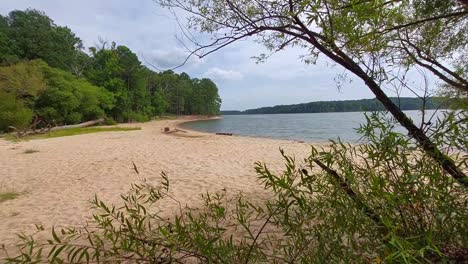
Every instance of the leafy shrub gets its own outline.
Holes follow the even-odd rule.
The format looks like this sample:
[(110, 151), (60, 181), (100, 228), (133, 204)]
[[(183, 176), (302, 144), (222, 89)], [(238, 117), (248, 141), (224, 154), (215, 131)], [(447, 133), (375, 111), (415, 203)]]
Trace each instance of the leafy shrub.
[(113, 125), (117, 125), (118, 124), (114, 119), (107, 117), (106, 117), (104, 121), (104, 125), (109, 125), (109, 126)]
[(22, 102), (16, 99), (14, 95), (0, 91), (0, 132), (6, 132), (10, 130), (10, 126), (20, 129), (26, 128), (31, 121), (33, 116), (33, 112), (28, 108), (25, 107)]
[[(54, 124), (72, 124), (104, 117), (105, 111), (111, 109), (114, 104), (114, 98), (112, 93), (102, 88), (94, 86), (87, 81), (76, 77), (69, 73), (59, 69), (52, 68), (42, 61), (38, 60), (22, 62), (12, 66), (0, 67), (0, 92), (10, 94), (13, 96), (3, 96), (4, 107), (8, 107), (9, 111), (2, 114), (3, 130), (9, 126), (26, 126), (29, 122), (17, 122), (18, 119), (31, 121), (33, 114), (39, 117), (43, 122)], [(34, 113), (23, 107), (24, 106), (34, 109)]]
[(23, 100), (26, 104), (31, 104), (47, 87), (46, 81), (44, 77), (43, 68), (47, 66), (43, 61), (37, 60), (32, 61), (24, 61), (11, 66), (0, 67), (0, 91), (6, 92), (14, 95), (16, 99)]
[[(402, 262), (406, 263), (455, 262), (466, 261), (468, 238), (467, 218), (468, 202), (466, 190), (406, 136), (394, 132), (392, 122), (377, 113), (367, 118), (368, 123), (358, 128), (366, 142), (359, 145), (350, 145), (343, 142), (332, 142), (329, 148), (320, 149), (312, 147), (311, 156), (300, 162), (282, 152), (286, 167), (282, 173), (272, 172), (265, 163), (256, 162), (256, 170), (265, 187), (273, 192), (274, 198), (257, 206), (241, 195), (233, 200), (227, 199), (222, 193), (205, 195), (202, 209), (182, 208), (170, 221), (154, 211), (158, 203), (166, 203), (174, 199), (168, 194), (169, 180), (163, 172), (161, 186), (154, 186), (144, 181), (140, 184), (133, 184), (130, 192), (122, 196), (123, 206), (108, 205), (96, 197), (92, 202), (95, 209), (94, 225), (83, 229), (64, 228), (59, 233), (52, 229), (52, 238), (46, 243), (35, 240), (33, 236), (21, 236), (21, 254), (6, 261), (10, 263), (41, 261), (78, 263), (91, 261), (106, 262), (163, 263), (197, 262), (204, 263), (337, 263)], [(467, 126), (459, 122), (465, 113), (451, 113), (428, 128), (436, 142), (442, 143), (462, 168), (466, 171), (466, 157), (457, 150), (466, 143)]]
[(150, 120), (151, 119), (147, 116), (143, 114), (134, 112), (130, 112), (126, 114), (127, 120), (127, 122), (146, 122)]
[(102, 88), (94, 86), (85, 80), (77, 78), (71, 74), (62, 70), (51, 68), (44, 64), (43, 69), (47, 81), (48, 87), (35, 102), (36, 112), (41, 118), (50, 123), (65, 124), (72, 124), (100, 118), (105, 116), (105, 110), (112, 108), (114, 101), (113, 95), (109, 92)]

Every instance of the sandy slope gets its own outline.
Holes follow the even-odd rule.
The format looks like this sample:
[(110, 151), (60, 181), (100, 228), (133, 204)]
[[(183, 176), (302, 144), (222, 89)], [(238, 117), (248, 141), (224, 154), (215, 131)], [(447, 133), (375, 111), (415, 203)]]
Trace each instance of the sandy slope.
[[(231, 136), (220, 136), (195, 132), (168, 134), (162, 133), (162, 128), (168, 126), (172, 128), (180, 121), (156, 121), (148, 123), (128, 126), (140, 126), (143, 130), (124, 132), (108, 132), (14, 143), (0, 139), (0, 191), (11, 190), (23, 193), (18, 199), (0, 203), (0, 243), (10, 247), (16, 240), (14, 233), (35, 231), (34, 224), (41, 224), (47, 227), (54, 226), (81, 226), (90, 216), (89, 201), (95, 194), (108, 201), (118, 203), (120, 194), (128, 190), (131, 183), (137, 182), (138, 178), (133, 170), (132, 162), (136, 163), (142, 175), (150, 181), (159, 182), (162, 169), (169, 175), (172, 195), (183, 203), (196, 204), (201, 193), (219, 191), (225, 188), (228, 193), (242, 192), (260, 199), (265, 198), (267, 194), (257, 180), (253, 165), (255, 161), (260, 160), (271, 164), (273, 169), (282, 167), (282, 159), (278, 149), (283, 148), (287, 153), (294, 154), (298, 158), (305, 157), (309, 151), (309, 144), (288, 141)], [(159, 209), (169, 214), (175, 208), (168, 205)], [(32, 154), (24, 154), (25, 149), (32, 149), (40, 151)]]

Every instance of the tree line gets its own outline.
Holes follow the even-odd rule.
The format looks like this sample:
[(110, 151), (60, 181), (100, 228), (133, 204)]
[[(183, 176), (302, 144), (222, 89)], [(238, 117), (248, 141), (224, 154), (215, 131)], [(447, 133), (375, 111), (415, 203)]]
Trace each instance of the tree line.
[[(375, 99), (348, 100), (338, 101), (321, 101), (288, 105), (279, 105), (271, 107), (264, 107), (242, 111), (222, 111), (221, 113), (225, 115), (244, 114), (269, 114), (292, 113), (313, 113), (336, 112), (355, 112), (362, 111), (366, 112), (377, 111), (382, 111), (386, 110), (382, 103)], [(424, 99), (407, 97), (391, 97), (390, 99), (402, 110), (411, 110), (432, 109), (438, 109), (445, 106), (445, 102), (444, 98), (438, 97), (429, 97)]]
[(56, 25), (46, 14), (37, 10), (30, 9), (23, 11), (12, 11), (6, 16), (0, 16), (0, 103), (0, 131), (6, 131), (11, 126), (19, 128), (28, 126), (33, 119), (40, 120), (45, 124), (61, 125), (77, 123), (97, 118), (106, 117), (116, 122), (145, 121), (162, 114), (190, 115), (194, 114), (207, 115), (218, 115), (221, 102), (216, 84), (211, 80), (206, 78), (200, 79), (191, 77), (185, 73), (178, 74), (172, 71), (156, 72), (143, 65), (136, 54), (127, 47), (113, 43), (104, 43), (99, 47), (92, 47), (86, 52), (83, 43), (69, 28)]

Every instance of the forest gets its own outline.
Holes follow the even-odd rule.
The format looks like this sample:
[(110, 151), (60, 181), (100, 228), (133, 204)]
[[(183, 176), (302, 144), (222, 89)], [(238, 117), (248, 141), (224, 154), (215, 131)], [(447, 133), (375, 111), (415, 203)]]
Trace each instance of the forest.
[(43, 12), (37, 10), (29, 9), (24, 11), (12, 11), (6, 16), (0, 16), (0, 131), (8, 131), (12, 127), (19, 129), (28, 127), (33, 120), (40, 120), (41, 124), (56, 125), (65, 125), (78, 123), (98, 118), (105, 118), (111, 122), (142, 122), (164, 114), (187, 115), (218, 115), (221, 103), (216, 84), (208, 78), (192, 78), (186, 73), (178, 74), (172, 71), (156, 72), (143, 65), (136, 54), (126, 46), (103, 42), (99, 47), (85, 48), (81, 39), (74, 34), (68, 27), (59, 26)]
[[(335, 112), (347, 112), (370, 111), (384, 111), (385, 107), (376, 99), (363, 99), (359, 100), (327, 101), (321, 101), (298, 104), (286, 105), (279, 105), (271, 107), (265, 107), (253, 109), (249, 109), (244, 111), (222, 111), (221, 114), (225, 115), (248, 114), (269, 114), (292, 113), (312, 113)], [(447, 107), (444, 98), (438, 97), (427, 97), (424, 102), (421, 98), (401, 97), (391, 97), (390, 99), (402, 110), (438, 109)]]

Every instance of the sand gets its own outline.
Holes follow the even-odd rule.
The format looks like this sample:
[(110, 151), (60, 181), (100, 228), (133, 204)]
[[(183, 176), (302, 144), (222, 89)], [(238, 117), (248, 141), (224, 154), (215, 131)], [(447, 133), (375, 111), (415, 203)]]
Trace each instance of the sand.
[[(240, 192), (255, 199), (267, 199), (270, 194), (264, 190), (257, 178), (254, 168), (255, 161), (267, 162), (273, 170), (280, 170), (284, 163), (279, 151), (279, 147), (299, 159), (306, 157), (310, 151), (310, 144), (292, 141), (236, 136), (223, 136), (192, 131), (168, 134), (163, 133), (163, 127), (175, 128), (182, 120), (169, 120), (167, 121), (156, 121), (140, 124), (126, 124), (120, 126), (139, 126), (142, 130), (121, 132), (107, 132), (13, 143), (0, 138), (0, 191), (11, 190), (22, 194), (16, 199), (0, 203), (0, 243), (10, 249), (17, 240), (15, 233), (25, 232), (29, 233), (35, 230), (35, 224), (40, 224), (47, 228), (53, 226), (83, 226), (90, 218), (91, 214), (89, 201), (96, 194), (101, 198), (111, 203), (119, 204), (119, 195), (129, 190), (131, 184), (140, 180), (134, 171), (132, 161), (136, 164), (141, 176), (157, 184), (160, 180), (160, 172), (164, 171), (170, 177), (171, 195), (184, 204), (192, 205), (200, 202), (200, 195), (207, 192), (215, 192), (224, 190), (229, 194), (236, 194)], [(162, 205), (157, 209), (168, 214), (174, 213), (175, 207)], [(39, 152), (28, 154), (23, 153), (29, 149)]]

